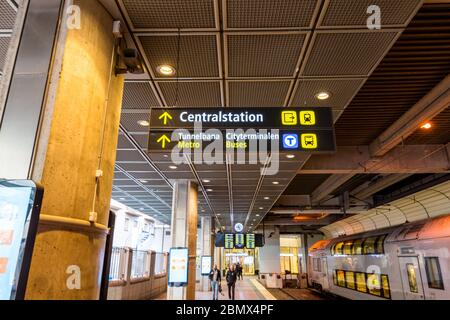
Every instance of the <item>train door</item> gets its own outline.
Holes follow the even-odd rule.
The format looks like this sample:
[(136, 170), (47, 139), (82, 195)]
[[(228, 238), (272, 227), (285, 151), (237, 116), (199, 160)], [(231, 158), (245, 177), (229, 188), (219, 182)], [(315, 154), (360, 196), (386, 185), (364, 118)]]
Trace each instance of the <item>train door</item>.
[(418, 258), (416, 257), (399, 257), (400, 266), (402, 282), (404, 290), (405, 299), (410, 300), (424, 300), (424, 291), (420, 274)]
[(328, 273), (328, 269), (326, 256), (321, 258), (322, 265), (321, 267), (323, 283), (322, 281), (322, 289), (327, 290), (329, 289), (329, 280), (327, 275)]

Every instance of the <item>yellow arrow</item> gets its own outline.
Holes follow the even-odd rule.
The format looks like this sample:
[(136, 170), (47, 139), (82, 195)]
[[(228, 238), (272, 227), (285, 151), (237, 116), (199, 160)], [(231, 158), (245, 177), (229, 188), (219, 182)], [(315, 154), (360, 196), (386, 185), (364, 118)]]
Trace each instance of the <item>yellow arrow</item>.
[(171, 141), (165, 134), (161, 136), (157, 141), (157, 143), (161, 143), (163, 149), (165, 149), (166, 145), (166, 143), (170, 143)]
[(167, 120), (169, 119), (172, 120), (173, 118), (167, 111), (163, 113), (158, 119), (161, 119), (159, 120), (163, 119), (163, 124), (165, 125), (167, 124)]

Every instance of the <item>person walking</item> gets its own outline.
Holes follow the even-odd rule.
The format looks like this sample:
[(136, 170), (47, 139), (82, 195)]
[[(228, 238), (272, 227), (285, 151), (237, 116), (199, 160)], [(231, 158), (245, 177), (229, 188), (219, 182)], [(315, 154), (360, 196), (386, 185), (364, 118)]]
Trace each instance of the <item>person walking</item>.
[(237, 278), (237, 273), (235, 267), (235, 265), (231, 265), (230, 263), (229, 269), (227, 272), (226, 276), (226, 280), (227, 282), (229, 299), (231, 300), (235, 300), (235, 285)]
[(239, 263), (238, 262), (237, 269), (237, 275), (239, 279), (239, 280), (243, 280), (243, 268), (241, 264)]
[(219, 291), (219, 287), (221, 282), (221, 276), (220, 271), (217, 266), (218, 265), (214, 265), (214, 268), (210, 271), (209, 278), (211, 282), (211, 285), (213, 293), (213, 300), (218, 300)]

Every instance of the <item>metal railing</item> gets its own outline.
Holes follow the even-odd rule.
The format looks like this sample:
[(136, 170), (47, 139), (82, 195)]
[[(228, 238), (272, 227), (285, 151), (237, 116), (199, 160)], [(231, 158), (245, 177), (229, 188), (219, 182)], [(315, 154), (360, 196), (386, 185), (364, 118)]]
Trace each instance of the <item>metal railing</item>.
[(150, 258), (151, 256), (149, 251), (142, 251), (136, 250), (132, 252), (131, 275), (130, 274), (131, 279), (142, 278), (146, 278), (150, 276)]
[(109, 281), (126, 280), (127, 270), (127, 263), (128, 251), (126, 248), (112, 247), (110, 267), (109, 280)]
[(167, 270), (167, 262), (166, 255), (163, 253), (156, 253), (155, 256), (155, 267), (154, 274), (157, 275), (165, 274)]

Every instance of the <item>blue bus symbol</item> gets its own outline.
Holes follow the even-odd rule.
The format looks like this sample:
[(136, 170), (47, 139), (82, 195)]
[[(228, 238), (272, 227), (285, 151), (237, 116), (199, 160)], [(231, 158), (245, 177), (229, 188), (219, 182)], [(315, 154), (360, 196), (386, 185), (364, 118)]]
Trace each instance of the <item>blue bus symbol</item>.
[(299, 145), (298, 136), (297, 134), (283, 134), (282, 138), (283, 140), (283, 148), (288, 149), (298, 149)]

